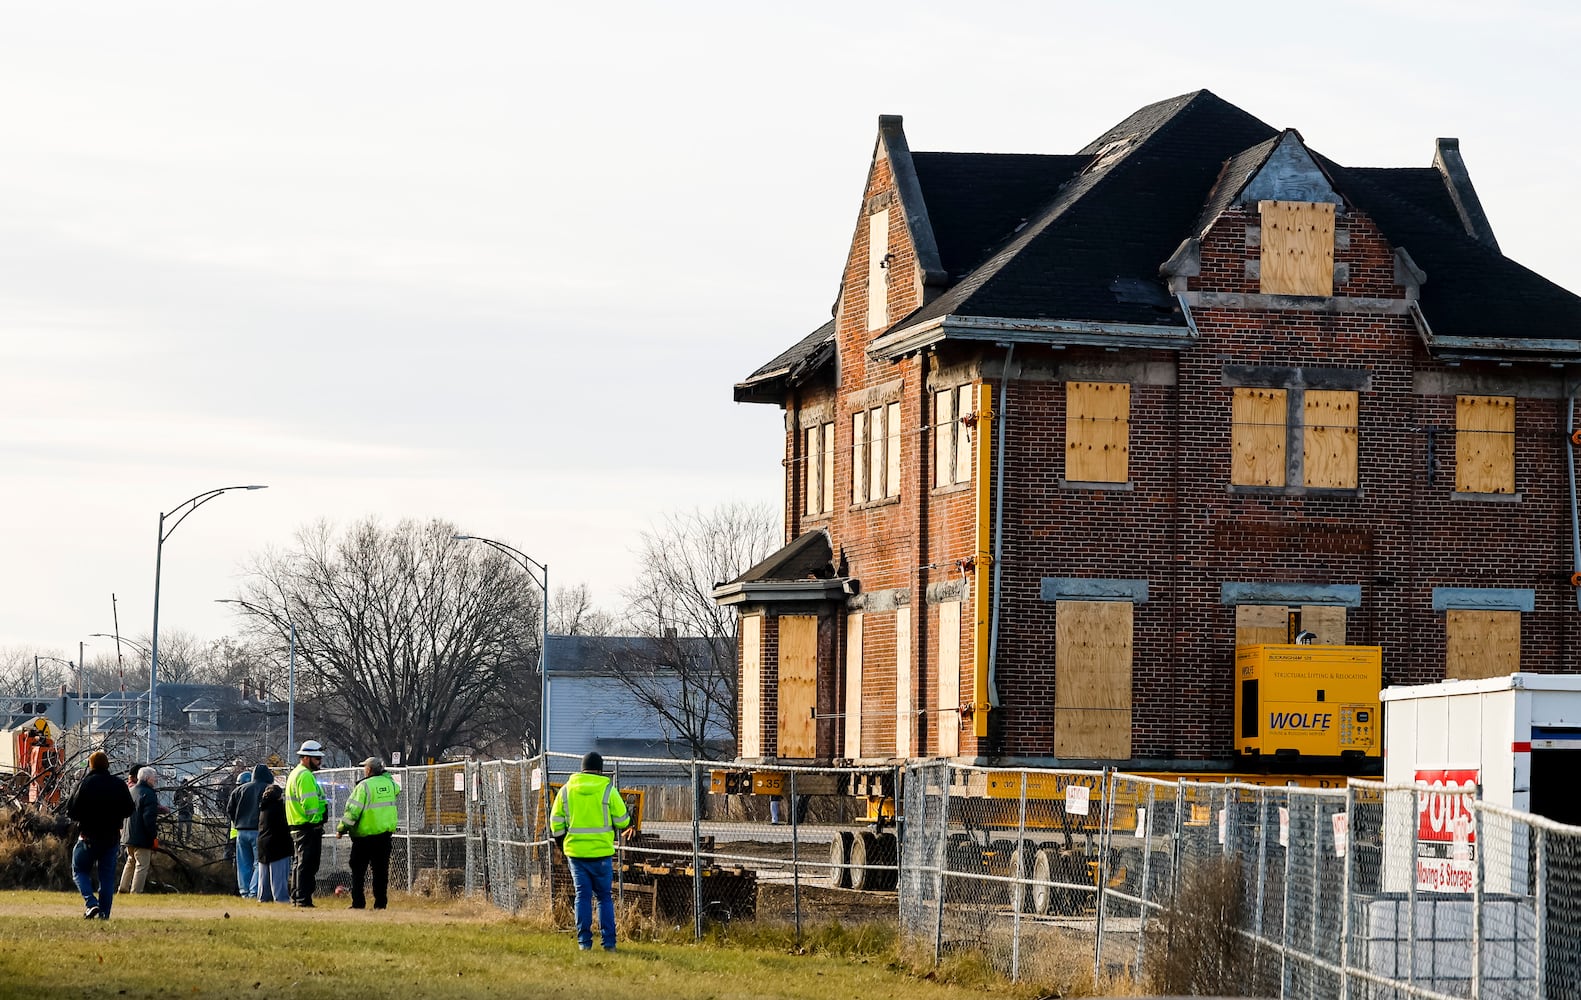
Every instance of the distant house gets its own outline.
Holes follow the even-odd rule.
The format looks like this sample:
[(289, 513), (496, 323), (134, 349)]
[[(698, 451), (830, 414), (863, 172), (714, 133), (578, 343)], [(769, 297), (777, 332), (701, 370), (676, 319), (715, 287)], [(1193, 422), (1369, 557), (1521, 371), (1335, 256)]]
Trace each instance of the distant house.
[[(198, 773), (216, 765), (240, 759), (252, 764), (272, 756), (287, 757), (287, 702), (260, 698), (230, 685), (161, 683), (157, 688), (160, 749), (170, 756), (169, 769), (179, 774)], [(101, 743), (122, 744), (134, 750), (146, 744), (148, 731), (148, 692), (113, 692), (89, 702), (87, 713), (93, 737)]]
[[(606, 756), (690, 759), (699, 741), (707, 756), (724, 758), (733, 755), (732, 721), (716, 702), (733, 704), (733, 693), (717, 697), (732, 682), (734, 651), (715, 657), (711, 639), (690, 637), (655, 639), (642, 637), (550, 636), (547, 647), (549, 700), (549, 750), (577, 756), (591, 750)], [(716, 662), (727, 665), (724, 673), (715, 668)], [(663, 709), (655, 708), (655, 700), (666, 702)]]

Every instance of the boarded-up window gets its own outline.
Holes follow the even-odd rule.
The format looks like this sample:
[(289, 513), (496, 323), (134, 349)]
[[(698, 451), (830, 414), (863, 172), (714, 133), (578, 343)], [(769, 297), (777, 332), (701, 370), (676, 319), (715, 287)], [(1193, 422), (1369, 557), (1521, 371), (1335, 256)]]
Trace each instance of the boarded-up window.
[(940, 487), (951, 485), (954, 479), (956, 437), (955, 392), (953, 388), (935, 392), (934, 397), (934, 469), (933, 486)]
[(1055, 755), (1072, 759), (1122, 759), (1131, 756), (1133, 604), (1126, 602), (1096, 602), (1062, 601), (1056, 603), (1055, 710)]
[(1232, 408), (1232, 460), (1231, 481), (1233, 485), (1282, 486), (1286, 484), (1287, 391), (1283, 389), (1261, 388), (1235, 388)]
[(822, 438), (823, 448), (821, 456), (822, 466), (821, 482), (822, 486), (821, 493), (822, 513), (832, 513), (837, 486), (835, 480), (836, 459), (835, 442), (835, 423), (827, 422), (822, 425)]
[(910, 757), (913, 752), (912, 746), (916, 725), (913, 694), (913, 669), (911, 651), (910, 606), (901, 606), (895, 611), (896, 679), (896, 738), (895, 755), (900, 758)]
[(1241, 604), (1235, 607), (1236, 646), (1266, 644), (1283, 644), (1290, 642), (1289, 621), (1290, 608), (1282, 605), (1274, 606)]
[(778, 705), (778, 756), (793, 758), (812, 758), (816, 754), (814, 712), (816, 704), (817, 644), (817, 616), (779, 616)]
[(1470, 493), (1511, 494), (1515, 489), (1514, 453), (1515, 449), (1515, 398), (1506, 396), (1456, 396), (1456, 491)]
[(937, 639), (938, 643), (938, 706), (937, 719), (938, 735), (937, 752), (940, 756), (953, 757), (959, 755), (962, 720), (960, 713), (960, 684), (961, 672), (960, 655), (961, 603), (957, 601), (938, 605)]
[(1343, 645), (1346, 641), (1346, 608), (1338, 606), (1303, 606), (1300, 610), (1300, 629), (1316, 634), (1316, 644), (1333, 645)]
[(867, 453), (868, 449), (867, 426), (867, 411), (863, 410), (853, 413), (852, 418), (852, 504), (859, 504), (868, 501), (868, 474)]
[(1446, 612), (1446, 679), (1469, 679), (1507, 676), (1520, 670), (1520, 611), (1488, 611), (1451, 609)]
[(1130, 386), (1125, 383), (1101, 382), (1067, 382), (1066, 387), (1066, 456), (1065, 479), (1078, 482), (1128, 482), (1129, 426), (1129, 408)]
[(1305, 486), (1315, 488), (1354, 489), (1358, 486), (1358, 394), (1353, 391), (1310, 390), (1305, 390), (1303, 404), (1303, 465)]
[[(972, 473), (973, 454), (972, 447), (973, 439), (967, 424), (962, 420), (958, 419), (955, 426), (955, 483), (965, 483), (971, 481)], [(976, 389), (975, 385), (963, 385), (957, 389), (957, 403), (956, 410), (958, 418), (963, 418), (970, 414), (975, 414), (977, 410), (974, 397)]]
[(888, 324), (888, 242), (889, 214), (887, 208), (869, 216), (868, 251), (869, 258), (868, 279), (867, 327), (871, 330), (882, 328)]
[(1261, 231), (1260, 291), (1266, 294), (1333, 296), (1335, 205), (1328, 203), (1261, 201)]
[(887, 466), (886, 455), (887, 431), (887, 412), (885, 407), (877, 407), (868, 412), (869, 431), (869, 476), (868, 495), (869, 499), (880, 499), (887, 495), (884, 483)]
[(899, 402), (893, 402), (874, 410), (874, 414), (883, 414), (884, 437), (881, 443), (884, 460), (882, 480), (883, 484), (882, 496), (892, 498), (898, 497), (901, 492), (901, 481), (902, 433)]
[(817, 516), (832, 512), (834, 491), (833, 475), (834, 467), (834, 426), (831, 422), (811, 425), (804, 429), (804, 448), (803, 463), (805, 472), (804, 497), (804, 515)]
[(861, 743), (863, 690), (862, 692), (863, 616), (860, 612), (847, 616), (846, 673), (846, 697), (844, 709), (844, 755), (849, 758), (860, 758), (862, 754)]
[(762, 757), (762, 714), (761, 710), (762, 662), (762, 616), (743, 616), (740, 622), (740, 639), (742, 654), (741, 703), (739, 756), (746, 759)]

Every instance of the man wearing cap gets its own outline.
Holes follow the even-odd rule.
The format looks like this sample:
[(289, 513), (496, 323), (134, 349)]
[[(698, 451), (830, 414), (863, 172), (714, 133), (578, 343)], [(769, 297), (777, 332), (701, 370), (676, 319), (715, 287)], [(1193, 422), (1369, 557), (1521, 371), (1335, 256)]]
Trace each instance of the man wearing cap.
[(591, 923), (593, 897), (597, 897), (602, 945), (607, 952), (616, 948), (614, 904), (612, 890), (615, 831), (628, 828), (631, 820), (624, 802), (609, 779), (602, 774), (603, 761), (600, 753), (590, 752), (583, 756), (581, 772), (571, 776), (555, 796), (550, 819), (550, 832), (566, 856), (575, 888), (575, 909), (579, 948), (590, 951), (592, 944)]
[(387, 902), (388, 870), (392, 837), (398, 823), (397, 804), (400, 788), (387, 773), (381, 759), (375, 756), (362, 761), (365, 777), (357, 785), (348, 798), (343, 817), (337, 828), (337, 839), (349, 833), (352, 838), (350, 857), (352, 909), (363, 909), (365, 905), (364, 885), (367, 868), (372, 867), (374, 909), (385, 909)]
[[(79, 839), (72, 853), (73, 878), (85, 902), (85, 918), (108, 920), (116, 887), (115, 869), (119, 850), (122, 825), (134, 809), (133, 799), (126, 784), (110, 773), (108, 755), (97, 749), (89, 755), (89, 772), (67, 802), (66, 814), (78, 824)], [(93, 881), (96, 875), (99, 893), (95, 897)]]
[(322, 766), (323, 748), (317, 740), (307, 740), (298, 748), (299, 764), (287, 777), (285, 810), (293, 848), (293, 866), (290, 878), (292, 906), (312, 908), (314, 904), (312, 900), (321, 854), (323, 826), (327, 819), (327, 807), (322, 790), (314, 774)]

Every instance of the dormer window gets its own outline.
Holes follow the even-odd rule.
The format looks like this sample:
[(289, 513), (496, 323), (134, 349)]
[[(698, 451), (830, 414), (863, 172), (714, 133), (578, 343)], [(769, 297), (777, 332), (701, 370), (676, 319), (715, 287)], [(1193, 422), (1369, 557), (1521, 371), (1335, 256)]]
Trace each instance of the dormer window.
[(1327, 202), (1301, 202), (1264, 200), (1259, 202), (1261, 225), (1260, 291), (1265, 294), (1332, 296), (1334, 284), (1335, 205)]

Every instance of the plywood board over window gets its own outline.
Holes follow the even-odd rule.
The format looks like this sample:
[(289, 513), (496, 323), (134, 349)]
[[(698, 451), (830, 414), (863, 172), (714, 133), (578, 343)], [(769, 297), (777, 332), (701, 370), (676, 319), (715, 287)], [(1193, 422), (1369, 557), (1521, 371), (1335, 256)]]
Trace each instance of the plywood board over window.
[(805, 493), (804, 515), (816, 515), (822, 512), (823, 507), (822, 486), (822, 436), (821, 427), (816, 424), (805, 429), (804, 434), (804, 452), (803, 456)]
[(1467, 396), (1456, 398), (1456, 491), (1470, 493), (1509, 494), (1515, 491), (1514, 447), (1515, 439), (1515, 398), (1506, 396)]
[(1128, 482), (1130, 384), (1107, 382), (1067, 382), (1066, 387), (1066, 480), (1080, 482)]
[(1314, 633), (1318, 644), (1344, 645), (1346, 641), (1346, 608), (1339, 606), (1308, 606), (1300, 608), (1300, 621), (1302, 629)]
[(900, 494), (901, 474), (901, 432), (900, 403), (888, 403), (885, 409), (885, 424), (887, 435), (885, 446), (886, 456), (885, 478), (886, 496), (895, 497)]
[(1446, 679), (1471, 679), (1506, 676), (1520, 670), (1520, 611), (1491, 611), (1450, 609), (1446, 613)]
[(852, 425), (851, 500), (852, 504), (859, 504), (868, 501), (868, 469), (867, 458), (868, 448), (867, 425), (867, 411), (863, 410), (852, 413)]
[(955, 389), (947, 389), (934, 393), (934, 472), (933, 485), (940, 488), (953, 483), (955, 442)]
[(913, 667), (911, 653), (910, 606), (902, 606), (895, 610), (896, 679), (896, 736), (895, 755), (900, 758), (910, 757), (913, 753), (913, 743), (917, 716), (914, 705)]
[(1122, 759), (1131, 756), (1133, 604), (1126, 602), (1096, 602), (1064, 601), (1056, 602), (1055, 718), (1055, 752), (1058, 757), (1076, 759)]
[(1303, 395), (1303, 464), (1305, 485), (1314, 488), (1355, 489), (1358, 484), (1358, 393), (1350, 391), (1308, 390)]
[(762, 715), (761, 708), (762, 664), (762, 617), (758, 615), (743, 616), (740, 625), (740, 638), (742, 657), (740, 739), (737, 753), (743, 758), (749, 759), (762, 757)]
[(868, 281), (867, 325), (868, 330), (880, 329), (888, 324), (888, 314), (889, 214), (887, 208), (869, 216), (868, 250), (869, 256)]
[(1285, 606), (1249, 605), (1236, 605), (1236, 646), (1289, 643), (1289, 608)]
[(1235, 388), (1232, 406), (1232, 460), (1231, 481), (1233, 485), (1282, 486), (1286, 485), (1286, 433), (1288, 417), (1288, 390), (1265, 388)]
[(862, 754), (862, 707), (863, 614), (854, 613), (847, 616), (846, 671), (846, 692), (844, 708), (844, 755), (849, 758), (860, 758)]
[(960, 715), (961, 675), (960, 650), (962, 603), (955, 601), (937, 605), (937, 664), (938, 672), (937, 753), (941, 756), (950, 757), (959, 756), (962, 720)]
[[(965, 483), (971, 481), (973, 455), (971, 432), (965, 423), (957, 420), (955, 427), (955, 463), (954, 482)], [(958, 387), (956, 411), (958, 417), (964, 417), (975, 412), (975, 386), (969, 384)]]
[(1328, 203), (1261, 201), (1261, 233), (1260, 291), (1266, 294), (1333, 296), (1335, 205)]
[(779, 616), (778, 707), (778, 756), (792, 758), (808, 758), (816, 755), (816, 729), (813, 714), (816, 707), (817, 635), (818, 620), (816, 616)]

